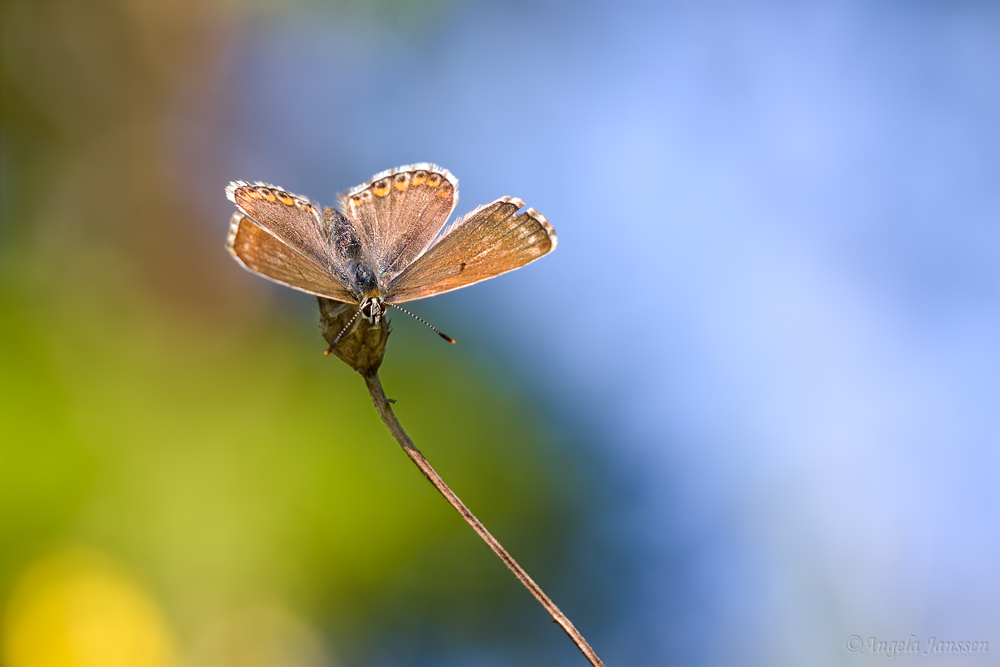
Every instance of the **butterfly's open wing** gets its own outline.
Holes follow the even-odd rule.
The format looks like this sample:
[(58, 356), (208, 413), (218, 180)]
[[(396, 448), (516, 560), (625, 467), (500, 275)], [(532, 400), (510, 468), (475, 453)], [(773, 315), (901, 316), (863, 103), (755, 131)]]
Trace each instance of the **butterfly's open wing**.
[(554, 250), (557, 244), (556, 232), (544, 217), (531, 208), (518, 215), (514, 214), (525, 205), (519, 198), (505, 197), (479, 208), (450, 226), (428, 250), (400, 273), (388, 286), (386, 300), (390, 303), (402, 303), (454, 290), (482, 281), (523, 266)]
[(233, 181), (226, 189), (227, 197), (243, 212), (268, 232), (300, 253), (310, 258), (322, 268), (338, 261), (330, 251), (328, 228), (323, 222), (321, 208), (305, 197), (286, 192), (279, 187), (259, 182), (252, 184), (242, 181)]
[(248, 269), (288, 286), (343, 302), (358, 303), (347, 286), (345, 259), (339, 256), (331, 242), (335, 225), (323, 223), (321, 208), (305, 197), (289, 193), (275, 186), (262, 183), (252, 184), (236, 180), (227, 187), (227, 195), (244, 216), (234, 215), (227, 245), (233, 255)]
[(358, 301), (345, 286), (329, 272), (317, 265), (315, 261), (271, 234), (242, 212), (237, 211), (232, 216), (227, 244), (227, 248), (236, 260), (246, 268), (275, 282), (312, 294), (343, 302), (358, 304)]
[(425, 249), (442, 228), (457, 202), (457, 180), (446, 170), (428, 163), (419, 163), (379, 173), (369, 182), (351, 189), (340, 198), (343, 213), (355, 224), (364, 245), (382, 280), (389, 281)]

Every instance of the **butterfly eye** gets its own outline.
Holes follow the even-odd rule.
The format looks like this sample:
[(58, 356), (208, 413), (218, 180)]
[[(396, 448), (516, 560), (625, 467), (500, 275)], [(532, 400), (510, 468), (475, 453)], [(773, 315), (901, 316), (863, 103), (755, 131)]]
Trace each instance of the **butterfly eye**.
[(427, 186), (434, 188), (438, 188), (441, 183), (441, 178), (439, 174), (431, 174), (427, 179)]
[(282, 203), (286, 205), (290, 206), (294, 204), (294, 199), (287, 192), (279, 191), (275, 193), (276, 198)]
[(272, 203), (276, 201), (276, 198), (274, 194), (269, 188), (263, 187), (258, 187), (256, 191), (263, 198)]
[(421, 170), (417, 170), (413, 175), (411, 181), (411, 185), (418, 186), (424, 184), (427, 179), (428, 175), (427, 171)]
[(393, 180), (393, 184), (396, 189), (402, 191), (406, 190), (408, 186), (408, 174), (404, 173), (396, 174)]
[(383, 179), (378, 181), (372, 185), (372, 191), (375, 195), (379, 197), (383, 197), (387, 195), (390, 189), (389, 180)]

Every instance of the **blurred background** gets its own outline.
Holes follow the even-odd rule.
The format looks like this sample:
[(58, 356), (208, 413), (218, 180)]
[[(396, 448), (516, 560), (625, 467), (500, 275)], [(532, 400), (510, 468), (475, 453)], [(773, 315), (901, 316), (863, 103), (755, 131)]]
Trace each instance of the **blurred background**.
[(0, 3), (0, 255), (2, 459), (0, 465), (2, 652), (5, 665), (581, 665), (584, 660), (561, 631), (400, 452), (379, 421), (359, 376), (323, 350), (314, 300), (241, 270), (223, 248), (231, 208), (223, 189), (231, 179), (266, 180), (325, 203), (381, 170), (422, 160), (441, 164), (461, 179), (459, 213), (509, 194), (542, 211), (560, 233), (558, 253), (499, 279), (413, 305), (413, 310), (459, 340), (451, 347), (410, 319), (397, 316), (381, 378), (405, 428), (448, 482), (571, 618), (609, 665), (871, 665), (885, 656), (849, 652), (849, 637), (921, 644), (895, 660), (923, 665), (929, 640), (989, 641), (991, 653), (943, 656), (951, 664), (988, 664), (1000, 650), (1000, 4), (995, 2), (645, 3), (366, 2), (353, 4), (104, 2), (5, 2)]

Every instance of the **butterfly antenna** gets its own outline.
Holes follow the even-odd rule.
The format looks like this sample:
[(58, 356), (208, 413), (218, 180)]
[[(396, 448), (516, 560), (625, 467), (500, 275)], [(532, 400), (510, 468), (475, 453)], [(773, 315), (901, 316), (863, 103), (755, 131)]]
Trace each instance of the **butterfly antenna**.
[(333, 350), (335, 346), (348, 330), (362, 312), (360, 308), (355, 314), (341, 330), (325, 352), (324, 351), (324, 356), (329, 355)]
[(441, 337), (454, 345), (457, 342), (452, 338), (445, 334), (435, 327), (420, 317), (397, 305), (387, 303), (384, 305), (392, 307), (401, 311), (427, 326), (434, 331)]

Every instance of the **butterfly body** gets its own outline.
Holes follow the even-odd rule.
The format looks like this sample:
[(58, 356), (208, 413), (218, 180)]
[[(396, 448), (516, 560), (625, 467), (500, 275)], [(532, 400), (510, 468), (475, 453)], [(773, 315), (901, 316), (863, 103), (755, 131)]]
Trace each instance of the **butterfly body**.
[(524, 203), (519, 199), (507, 196), (479, 208), (444, 228), (458, 200), (457, 181), (448, 171), (426, 162), (385, 171), (341, 196), (338, 208), (319, 206), (307, 198), (261, 182), (233, 181), (227, 188), (227, 197), (238, 207), (231, 220), (227, 249), (242, 266), (275, 282), (331, 300), (356, 306), (364, 318), (377, 325), (388, 307), (464, 287), (518, 268), (552, 251), (558, 244), (554, 228), (532, 208), (518, 214)]

